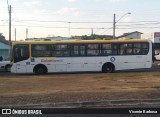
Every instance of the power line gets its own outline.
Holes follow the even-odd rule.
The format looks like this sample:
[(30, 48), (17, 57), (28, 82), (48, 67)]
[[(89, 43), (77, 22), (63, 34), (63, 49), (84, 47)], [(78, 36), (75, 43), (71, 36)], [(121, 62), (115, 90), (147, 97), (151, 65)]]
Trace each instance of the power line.
[(64, 21), (55, 21), (47, 20), (49, 21), (36, 20), (15, 20), (15, 22), (53, 22), (66, 23), (113, 23), (111, 22), (90, 22), (92, 21), (84, 22), (78, 22)]
[[(68, 29), (68, 27), (59, 27), (53, 26), (55, 27), (49, 26), (51, 27), (47, 26), (36, 26), (22, 25), (11, 25), (14, 27), (18, 26), (19, 27), (31, 27), (35, 28), (33, 27), (37, 28), (35, 27), (40, 28), (57, 28), (62, 29), (63, 28)], [(108, 28), (98, 27), (93, 27), (95, 28), (91, 27), (85, 27), (87, 28), (81, 27), (72, 27), (69, 29), (93, 29), (91, 28), (96, 29), (101, 29), (105, 30), (102, 34), (109, 30), (113, 28), (113, 27)], [(156, 28), (160, 28), (159, 26), (152, 26), (148, 27), (128, 27), (124, 28), (122, 27), (117, 27), (117, 29), (143, 29)], [(9, 26), (7, 25), (0, 25), (1, 26)]]
[(114, 28), (112, 27), (109, 28), (100, 34), (103, 34), (109, 30)]
[[(114, 22), (110, 22), (100, 21), (98, 22), (88, 21), (81, 22), (75, 21), (76, 22), (72, 21), (62, 21), (58, 20), (60, 21), (46, 20), (15, 20), (15, 22), (54, 22), (67, 23), (112, 23)], [(134, 22), (118, 22), (121, 23), (160, 23), (160, 21), (136, 21)]]
[[(116, 25), (119, 26), (124, 27), (139, 26), (145, 26), (149, 25), (147, 26), (152, 25), (159, 25), (160, 23), (160, 22), (156, 21), (142, 21), (144, 22), (141, 21), (137, 21), (140, 22), (141, 22), (143, 23), (137, 23), (137, 22), (135, 23), (130, 24), (130, 22), (126, 23), (125, 22), (125, 26), (124, 24), (122, 25)], [(68, 23), (70, 24), (73, 23), (96, 23), (94, 22), (75, 22), (61, 21), (45, 21), (31, 20), (25, 20), (21, 21), (11, 20), (14, 22), (19, 22), (28, 21), (32, 22), (30, 21), (43, 22), (57, 22), (69, 24)], [(95, 22), (98, 23), (106, 23), (106, 22)], [(0, 20), (1, 21), (9, 21), (7, 20)], [(45, 26), (37, 26), (40, 27), (47, 27)], [(99, 28), (102, 29), (107, 29), (105, 28)], [(110, 22), (107, 22), (107, 24), (108, 23)], [(41, 24), (36, 24), (39, 25)], [(29, 24), (31, 24), (30, 22)], [(120, 22), (119, 24), (121, 24)], [(109, 28), (111, 28), (110, 26)]]

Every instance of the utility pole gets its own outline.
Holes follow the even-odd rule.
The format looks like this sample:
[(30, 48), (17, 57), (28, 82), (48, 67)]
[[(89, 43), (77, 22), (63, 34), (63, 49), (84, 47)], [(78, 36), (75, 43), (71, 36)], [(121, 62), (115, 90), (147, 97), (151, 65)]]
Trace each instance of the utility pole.
[(28, 37), (28, 28), (26, 28), (26, 40)]
[(116, 14), (114, 14), (113, 19), (113, 39), (115, 39), (115, 33), (116, 27), (116, 23), (118, 23), (118, 21), (119, 21), (125, 16), (128, 14), (132, 14), (129, 12), (125, 14), (120, 17), (119, 20), (116, 21)]
[(16, 41), (16, 27), (15, 29), (15, 43)]
[(113, 41), (115, 38), (115, 34), (116, 22), (116, 14), (114, 14), (113, 19)]
[(9, 45), (12, 46), (11, 41), (11, 14), (12, 8), (11, 10), (11, 5), (9, 5)]
[(93, 27), (91, 30), (91, 35), (92, 37), (94, 33), (93, 32)]
[(71, 28), (70, 24), (71, 26), (71, 22), (67, 22), (69, 23), (69, 29), (68, 27), (69, 31), (69, 37), (71, 37), (71, 31), (70, 26)]

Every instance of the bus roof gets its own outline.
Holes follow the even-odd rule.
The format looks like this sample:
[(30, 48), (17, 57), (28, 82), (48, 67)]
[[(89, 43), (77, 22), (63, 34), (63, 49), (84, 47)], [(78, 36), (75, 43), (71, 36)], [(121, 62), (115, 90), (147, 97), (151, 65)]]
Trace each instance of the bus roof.
[(150, 40), (143, 39), (139, 39), (125, 40), (82, 40), (76, 39), (78, 40), (66, 40), (60, 41), (62, 40), (58, 41), (54, 40), (55, 41), (50, 40), (44, 41), (21, 41), (13, 42), (12, 45), (21, 44), (80, 44), (91, 43), (93, 44), (96, 43), (94, 44), (99, 43), (127, 43), (138, 42), (136, 43), (140, 42), (138, 43), (143, 42), (147, 42)]

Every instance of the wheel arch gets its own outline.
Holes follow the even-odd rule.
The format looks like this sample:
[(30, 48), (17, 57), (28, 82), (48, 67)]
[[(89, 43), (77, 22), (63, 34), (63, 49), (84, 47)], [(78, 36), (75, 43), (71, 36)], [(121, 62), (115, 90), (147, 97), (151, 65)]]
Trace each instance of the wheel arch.
[(33, 70), (34, 74), (36, 70), (38, 67), (41, 67), (45, 69), (47, 74), (48, 70), (49, 69), (45, 66), (47, 65), (42, 64), (38, 64), (34, 66)]

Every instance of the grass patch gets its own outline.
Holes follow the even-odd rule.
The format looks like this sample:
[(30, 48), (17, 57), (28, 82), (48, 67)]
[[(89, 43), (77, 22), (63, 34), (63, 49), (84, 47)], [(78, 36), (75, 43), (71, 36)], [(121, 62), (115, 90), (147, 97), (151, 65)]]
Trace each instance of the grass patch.
[(129, 90), (128, 88), (134, 86), (139, 87), (143, 86), (146, 87), (146, 86), (151, 87), (155, 89), (160, 89), (160, 86), (155, 86), (160, 84), (160, 73), (158, 72), (128, 72), (123, 73), (114, 73), (110, 74), (104, 73), (91, 73), (63, 74), (57, 74), (41, 75), (35, 76), (37, 75), (13, 75), (11, 78), (11, 75), (8, 79), (7, 75), (5, 76), (1, 76), (0, 81), (0, 95), (6, 94), (10, 94), (15, 93), (13, 94), (19, 93), (23, 94), (28, 93), (32, 93), (37, 92), (41, 94), (42, 92), (53, 93), (59, 91), (68, 92), (70, 91), (93, 92), (101, 90), (103, 91), (108, 90), (112, 92), (112, 90), (115, 91), (121, 91), (121, 87), (122, 89), (124, 86)]

